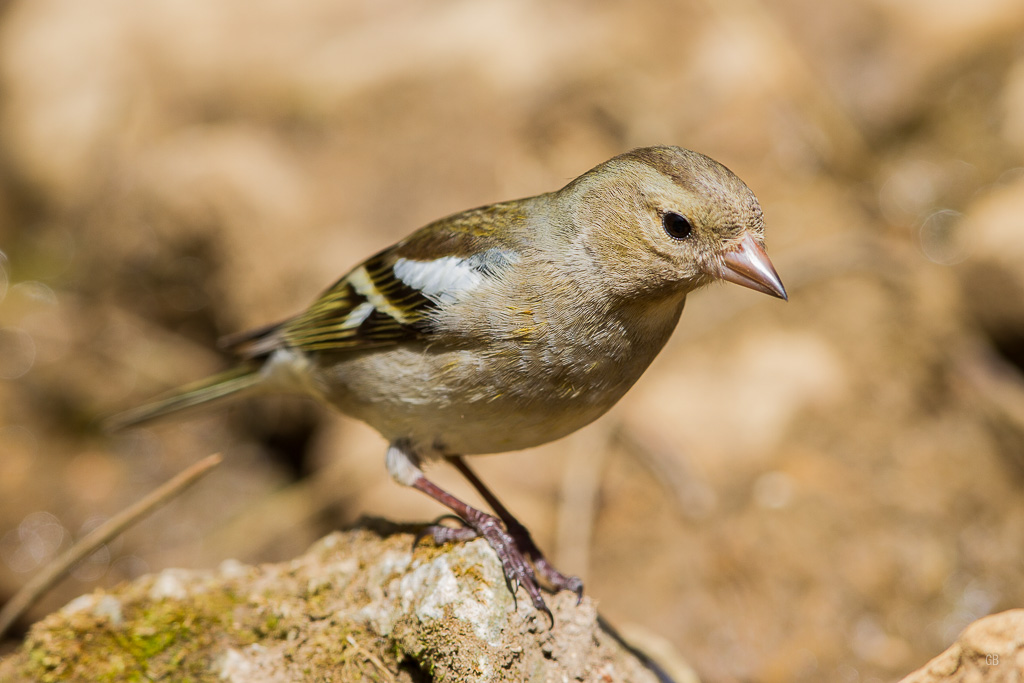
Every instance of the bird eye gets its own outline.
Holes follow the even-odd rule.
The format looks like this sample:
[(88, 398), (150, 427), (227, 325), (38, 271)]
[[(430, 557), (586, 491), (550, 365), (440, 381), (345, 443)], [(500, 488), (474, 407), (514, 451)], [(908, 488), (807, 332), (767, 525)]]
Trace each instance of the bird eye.
[(669, 236), (675, 239), (680, 240), (687, 238), (692, 233), (692, 225), (686, 217), (674, 212), (666, 212), (663, 216), (663, 225), (666, 232)]

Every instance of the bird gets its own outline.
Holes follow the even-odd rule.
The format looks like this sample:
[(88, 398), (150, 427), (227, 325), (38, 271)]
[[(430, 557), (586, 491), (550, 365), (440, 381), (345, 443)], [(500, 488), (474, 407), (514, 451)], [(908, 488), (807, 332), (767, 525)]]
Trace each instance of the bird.
[[(433, 524), (427, 530), (437, 544), (483, 537), (496, 552), (512, 595), (523, 587), (536, 609), (553, 619), (541, 592), (541, 579), (552, 590), (572, 590), (581, 600), (584, 586), (578, 577), (561, 573), (545, 557), (528, 532), (466, 464), (465, 456), (515, 451), (544, 444), (574, 432), (607, 412), (642, 375), (675, 330), (688, 294), (717, 280), (734, 283), (787, 301), (787, 293), (765, 249), (763, 212), (755, 195), (732, 171), (706, 155), (676, 146), (652, 146), (625, 152), (587, 171), (557, 191), (462, 211), (428, 224), (356, 266), (327, 289), (303, 312), (277, 323), (224, 338), (221, 345), (239, 358), (237, 366), (114, 417), (109, 426), (121, 428), (245, 392), (279, 391), (309, 395), (375, 428), (387, 441), (386, 466), (395, 482), (424, 492), (455, 514), (463, 526)], [(475, 508), (433, 483), (424, 472), (425, 463), (447, 460), (477, 489), (494, 514)]]

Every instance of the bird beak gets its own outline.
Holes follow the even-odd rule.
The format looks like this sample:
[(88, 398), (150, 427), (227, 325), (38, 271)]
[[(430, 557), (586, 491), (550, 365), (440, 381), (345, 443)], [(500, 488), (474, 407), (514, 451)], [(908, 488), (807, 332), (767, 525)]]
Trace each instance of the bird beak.
[(720, 278), (784, 300), (789, 300), (786, 291), (774, 267), (765, 251), (748, 232), (743, 237), (737, 246), (723, 255), (723, 263), (718, 274)]

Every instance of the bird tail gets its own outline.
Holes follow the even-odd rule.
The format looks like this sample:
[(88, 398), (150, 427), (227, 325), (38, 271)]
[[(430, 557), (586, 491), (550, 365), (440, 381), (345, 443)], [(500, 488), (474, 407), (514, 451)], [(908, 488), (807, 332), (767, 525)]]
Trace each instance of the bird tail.
[(182, 387), (155, 401), (115, 415), (104, 421), (104, 426), (111, 431), (143, 423), (173, 413), (227, 397), (256, 386), (264, 379), (259, 364), (254, 363), (243, 365)]

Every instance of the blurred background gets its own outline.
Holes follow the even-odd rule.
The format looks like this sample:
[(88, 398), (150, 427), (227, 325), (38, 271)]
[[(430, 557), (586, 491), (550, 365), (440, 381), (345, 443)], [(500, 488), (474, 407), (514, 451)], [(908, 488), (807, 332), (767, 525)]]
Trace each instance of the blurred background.
[[(791, 295), (788, 305), (735, 286), (717, 286), (691, 297), (679, 329), (651, 370), (607, 417), (568, 439), (531, 451), (472, 461), (563, 570), (579, 574), (609, 620), (642, 641), (671, 646), (708, 681), (886, 681), (910, 671), (947, 646), (970, 620), (1024, 603), (1024, 4), (1018, 0), (678, 1), (633, 2), (240, 0), (7, 0), (0, 3), (0, 603), (82, 534), (203, 456), (222, 451), (226, 463), (193, 489), (95, 554), (33, 610), (17, 631), (80, 593), (171, 566), (211, 568), (227, 557), (256, 563), (290, 558), (320, 536), (370, 513), (403, 522), (429, 520), (443, 512), (432, 500), (390, 482), (383, 464), (384, 441), (368, 428), (301, 399), (259, 398), (111, 437), (96, 420), (227, 365), (216, 338), (295, 313), (359, 260), (431, 220), (473, 206), (552, 190), (612, 155), (647, 144), (677, 144), (707, 153), (733, 169), (762, 199), (771, 256)], [(438, 467), (436, 480), (473, 500), (454, 473)]]

